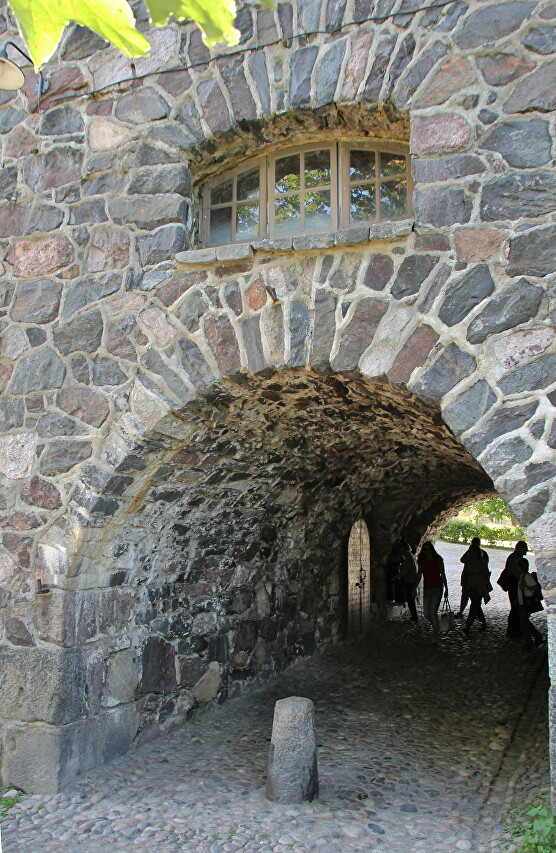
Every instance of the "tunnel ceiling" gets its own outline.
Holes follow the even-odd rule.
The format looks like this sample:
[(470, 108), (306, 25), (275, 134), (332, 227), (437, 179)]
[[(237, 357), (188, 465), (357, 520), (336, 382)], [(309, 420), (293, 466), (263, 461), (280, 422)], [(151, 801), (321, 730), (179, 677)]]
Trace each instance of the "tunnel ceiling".
[[(180, 573), (187, 559), (202, 555), (202, 565), (218, 562), (218, 555), (236, 559), (260, 545), (248, 544), (258, 537), (276, 539), (281, 528), (290, 539), (302, 538), (306, 554), (319, 549), (324, 540), (337, 541), (361, 511), (382, 520), (383, 527), (407, 524), (411, 518), (435, 512), (493, 489), (491, 480), (448, 429), (435, 408), (415, 396), (379, 380), (365, 380), (360, 376), (323, 376), (292, 370), (262, 378), (241, 376), (241, 384), (229, 380), (193, 415), (188, 411), (187, 420), (195, 425), (189, 439), (165, 450), (163, 464), (150, 465), (135, 477), (145, 481), (126, 511), (131, 517), (115, 540), (109, 563), (113, 568), (116, 555), (122, 569), (141, 568), (142, 578)], [(84, 471), (84, 480), (94, 487), (95, 470), (92, 466)], [(141, 545), (140, 529), (148, 532), (150, 543)], [(148, 449), (160, 460), (156, 440)]]

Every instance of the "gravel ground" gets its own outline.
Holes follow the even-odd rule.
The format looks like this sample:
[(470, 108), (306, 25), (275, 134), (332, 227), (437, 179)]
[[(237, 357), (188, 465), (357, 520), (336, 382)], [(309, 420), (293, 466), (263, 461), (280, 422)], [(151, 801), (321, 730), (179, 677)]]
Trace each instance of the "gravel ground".
[[(268, 685), (206, 713), (183, 728), (86, 775), (63, 794), (26, 796), (9, 813), (2, 826), (3, 853), (154, 853), (246, 851), (260, 853), (364, 851), (368, 853), (451, 853), (462, 851), (486, 853), (502, 850), (503, 821), (509, 807), (549, 788), (546, 649), (529, 649), (505, 638), (506, 596), (497, 586), (486, 612), (488, 629), (484, 634), (474, 627), (469, 639), (458, 629), (434, 645), (424, 620), (415, 625), (405, 617), (389, 621), (362, 640), (348, 642), (299, 663)], [(306, 695), (315, 702), (319, 755), (320, 799), (298, 807), (273, 805), (264, 799), (265, 768), (275, 700), (290, 695)], [(461, 546), (438, 543), (447, 565), (452, 607), (458, 607)], [(492, 579), (497, 578), (508, 552), (491, 550)], [(546, 631), (544, 613), (533, 617), (542, 631)]]

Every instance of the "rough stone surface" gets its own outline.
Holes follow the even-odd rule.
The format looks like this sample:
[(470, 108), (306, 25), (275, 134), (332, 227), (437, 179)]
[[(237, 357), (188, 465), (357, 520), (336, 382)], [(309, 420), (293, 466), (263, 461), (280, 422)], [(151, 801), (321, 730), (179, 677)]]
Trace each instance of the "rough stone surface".
[(476, 306), (493, 293), (495, 285), (487, 265), (478, 265), (448, 287), (447, 292), (438, 314), (440, 320), (449, 326), (453, 326), (461, 322)]
[(459, 435), (472, 427), (495, 403), (497, 399), (493, 390), (485, 380), (480, 380), (463, 392), (457, 399), (443, 410), (443, 418), (452, 430)]
[(42, 721), (55, 725), (66, 724), (78, 718), (83, 711), (85, 704), (85, 686), (83, 661), (80, 650), (75, 649), (51, 651), (46, 649), (11, 648), (4, 645), (0, 647), (0, 692), (4, 717), (31, 722)]
[[(451, 849), (485, 851), (505, 844), (501, 819), (496, 827), (489, 809), (479, 821), (477, 817), (483, 787), (503, 792), (512, 778), (514, 801), (524, 803), (549, 783), (546, 749), (547, 679), (542, 652), (508, 658), (504, 637), (507, 612), (504, 593), (494, 588), (493, 599), (485, 610), (489, 628), (486, 636), (465, 641), (458, 630), (440, 642), (444, 666), (431, 666), (431, 642), (423, 625), (406, 628), (402, 619), (386, 623), (369, 636), (375, 653), (343, 646), (286, 671), (275, 684), (226, 704), (149, 744), (77, 782), (61, 797), (46, 793), (21, 799), (2, 826), (3, 843), (9, 850), (16, 842), (22, 853), (52, 853), (60, 843), (55, 835), (66, 830), (92, 853), (123, 843), (154, 846), (166, 853), (179, 846), (204, 853), (215, 844), (273, 851), (290, 841), (301, 853), (340, 846), (348, 853), (366, 853), (380, 842), (393, 853), (407, 851), (408, 819), (419, 818), (419, 837), (434, 847), (440, 819)], [(264, 798), (264, 782), (275, 699), (303, 692), (315, 698), (318, 715), (319, 777), (326, 801), (271, 808)], [(475, 748), (467, 751), (465, 735), (456, 726), (456, 763), (444, 744), (434, 748), (435, 766), (415, 777), (414, 766), (427, 768), (427, 745), (408, 731), (399, 735), (403, 760), (394, 756), (383, 763), (393, 787), (385, 789), (382, 775), (376, 776), (377, 756), (387, 752), (391, 738), (391, 718), (397, 713), (408, 714), (425, 729), (433, 725), (436, 696), (450, 697), (444, 709), (445, 720), (457, 719), (469, 690), (473, 690), (479, 706), (474, 727)], [(438, 545), (447, 567), (452, 608), (458, 606), (461, 546)], [(351, 704), (342, 710), (342, 732), (338, 732), (338, 695), (346, 678), (365, 709)], [(492, 574), (499, 575), (508, 552), (490, 551)], [(111, 733), (108, 743), (119, 755), (123, 739), (117, 739), (110, 716), (102, 727)], [(91, 746), (74, 737), (63, 745), (82, 748), (82, 758), (90, 758)], [(136, 806), (152, 807), (144, 826), (136, 824)], [(506, 723), (492, 728), (493, 708), (504, 708)], [(447, 809), (448, 789), (461, 805), (456, 814)], [(174, 798), (184, 803), (184, 814), (176, 821)], [(469, 786), (468, 772), (478, 773), (479, 790)], [(479, 676), (469, 664), (470, 644), (478, 664)], [(546, 616), (542, 614), (533, 619), (544, 635)], [(533, 756), (526, 769), (520, 756), (524, 748)], [(113, 820), (106, 819), (115, 800), (120, 804)], [(201, 769), (204, 795), (200, 804), (198, 797)], [(39, 818), (42, 828), (40, 843), (34, 823)], [(400, 677), (406, 686), (401, 695), (396, 686)], [(499, 764), (502, 749), (507, 755), (501, 772)], [(155, 779), (157, 788), (146, 795), (145, 790)], [(548, 561), (536, 561), (539, 574)], [(380, 812), (368, 804), (380, 800)], [(454, 686), (453, 672), (462, 670)], [(95, 738), (103, 733), (97, 725)]]
[(414, 154), (422, 155), (439, 153), (443, 154), (466, 148), (471, 138), (471, 129), (469, 124), (462, 116), (452, 113), (447, 113), (432, 117), (415, 118), (411, 127), (411, 149)]
[(504, 406), (496, 410), (481, 427), (478, 431), (465, 439), (465, 445), (478, 455), (496, 439), (521, 427), (533, 416), (538, 404), (534, 402), (520, 405)]
[(440, 337), (437, 332), (427, 325), (423, 325), (414, 331), (398, 354), (387, 374), (391, 382), (407, 382), (415, 369), (423, 364)]
[(331, 363), (334, 370), (348, 370), (356, 368), (360, 358), (365, 350), (371, 343), (379, 323), (387, 309), (387, 303), (381, 300), (368, 297), (357, 303), (352, 317), (344, 331), (338, 351)]
[(549, 112), (556, 109), (556, 60), (538, 67), (522, 81), (517, 84), (509, 98), (505, 101), (503, 108), (506, 113), (523, 113), (535, 110), (543, 112)]
[(550, 135), (548, 122), (543, 119), (537, 118), (527, 120), (503, 122), (490, 131), (481, 142), (481, 148), (499, 152), (511, 166), (521, 168), (540, 166), (547, 164), (551, 157), (552, 141)]
[(25, 282), (20, 284), (17, 290), (15, 300), (10, 312), (12, 320), (30, 323), (47, 323), (53, 320), (57, 315), (62, 291), (62, 287), (60, 283), (48, 280)]
[(543, 288), (533, 285), (525, 279), (521, 279), (505, 291), (492, 299), (484, 310), (470, 324), (466, 339), (472, 343), (482, 343), (489, 335), (496, 334), (515, 327), (530, 320), (537, 314), (543, 294)]
[(465, 263), (473, 263), (487, 260), (497, 253), (505, 236), (505, 232), (500, 229), (481, 226), (470, 226), (454, 229), (454, 244), (458, 260)]
[(295, 696), (277, 701), (275, 708), (267, 773), (266, 796), (270, 801), (284, 804), (311, 801), (318, 795), (318, 776), (316, 743), (314, 719), (314, 706), (311, 700)]
[(471, 355), (461, 350), (456, 344), (452, 343), (443, 350), (423, 376), (412, 388), (416, 393), (420, 393), (438, 400), (463, 379), (471, 374), (476, 366), (476, 359)]
[(201, 677), (193, 689), (193, 696), (198, 702), (203, 704), (209, 702), (217, 696), (221, 686), (220, 669), (217, 662), (211, 662), (206, 673)]
[(509, 276), (527, 275), (544, 277), (556, 271), (556, 262), (553, 251), (554, 241), (556, 237), (556, 225), (542, 228), (534, 229), (511, 239), (507, 271)]
[(25, 394), (31, 391), (36, 391), (60, 388), (67, 372), (64, 364), (55, 351), (47, 347), (31, 355), (20, 360), (15, 367), (10, 384), (10, 391), (14, 394)]
[(455, 38), (456, 43), (463, 49), (476, 47), (490, 41), (494, 41), (510, 32), (519, 26), (523, 20), (528, 18), (533, 11), (535, 3), (517, 1), (497, 4), (496, 14), (492, 14), (492, 10), (485, 8), (474, 11), (465, 18), (456, 31)]
[(556, 368), (556, 355), (548, 355), (535, 361), (530, 364), (526, 364), (520, 367), (501, 379), (498, 384), (504, 393), (509, 394), (518, 393), (529, 389), (533, 390), (545, 388), (551, 385), (556, 381), (554, 371)]
[(524, 216), (534, 217), (549, 213), (556, 205), (556, 177), (548, 172), (537, 172), (518, 175), (509, 175), (494, 179), (486, 183), (483, 189), (481, 201), (481, 213), (484, 221), (494, 221), (506, 219), (518, 219)]
[(39, 238), (32, 240), (20, 240), (13, 245), (6, 258), (13, 266), (14, 274), (23, 278), (44, 275), (58, 271), (70, 264), (74, 258), (74, 251), (69, 240), (64, 236), (58, 237)]

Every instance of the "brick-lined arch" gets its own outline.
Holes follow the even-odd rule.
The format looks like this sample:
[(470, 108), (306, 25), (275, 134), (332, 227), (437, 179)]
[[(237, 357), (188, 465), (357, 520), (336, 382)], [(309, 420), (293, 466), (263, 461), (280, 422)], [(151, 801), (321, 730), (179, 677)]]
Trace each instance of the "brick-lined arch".
[[(128, 60), (99, 44), (92, 57), (83, 31), (71, 32), (51, 70), (44, 114), (38, 114), (32, 79), (21, 94), (7, 95), (0, 111), (3, 157), (0, 233), (3, 263), (0, 357), (0, 499), (2, 534), (0, 565), (2, 696), (3, 778), (24, 787), (61, 786), (81, 767), (92, 766), (179, 718), (195, 702), (230, 684), (227, 654), (235, 655), (238, 673), (258, 655), (257, 672), (266, 672), (335, 635), (335, 618), (298, 623), (288, 636), (288, 597), (277, 602), (282, 625), (267, 659), (258, 641), (259, 620), (246, 617), (237, 647), (226, 652), (219, 630), (195, 635), (186, 621), (166, 641), (164, 607), (177, 612), (144, 559), (165, 543), (152, 540), (159, 515), (185, 512), (186, 489), (217, 490), (222, 475), (232, 495), (242, 495), (242, 471), (187, 446), (218, 431), (253, 424), (241, 446), (255, 458), (266, 445), (279, 454), (280, 412), (288, 411), (292, 458), (302, 464), (304, 406), (327, 436), (294, 490), (296, 510), (279, 527), (246, 512), (229, 523), (241, 537), (251, 518), (267, 551), (303, 536), (302, 511), (327, 483), (345, 512), (345, 535), (351, 503), (369, 504), (374, 540), (387, 546), (396, 525), (418, 534), (447, 507), (496, 487), (526, 527), (550, 601), (556, 588), (554, 476), (555, 423), (554, 182), (551, 157), (554, 146), (554, 61), (545, 31), (555, 21), (553, 4), (496, 3), (447, 6), (345, 27), (372, 14), (370, 4), (304, 2), (269, 10), (244, 7), (237, 18), (246, 52), (212, 61), (194, 28), (174, 24), (153, 33), (153, 56), (136, 62), (137, 85)], [(194, 257), (197, 186), (224, 166), (257, 150), (320, 136), (407, 139), (411, 124), (415, 221), (297, 241)], [(376, 412), (386, 450), (379, 459), (370, 432), (363, 458), (383, 500), (374, 516), (367, 481), (331, 476), (318, 471), (353, 418), (367, 431)], [(247, 565), (245, 584), (238, 568), (236, 613), (265, 613), (271, 580), (249, 574), (256, 558), (230, 544), (224, 560)], [(389, 488), (401, 477), (411, 478), (407, 438), (396, 440), (396, 430), (427, 447), (412, 468), (439, 492), (418, 508)], [(144, 537), (128, 567), (130, 533), (136, 520)], [(203, 613), (203, 570), (191, 555), (192, 570), (201, 572), (194, 619)], [(30, 689), (36, 667), (50, 675), (39, 696)], [(357, 472), (355, 436), (342, 447)], [(49, 597), (34, 596), (38, 577), (53, 586)], [(161, 501), (159, 483), (172, 482), (173, 500)], [(204, 518), (218, 518), (226, 510), (217, 499)], [(175, 554), (186, 553), (187, 531), (181, 531)], [(339, 593), (329, 576), (325, 581), (331, 603)], [(22, 684), (28, 688), (25, 701), (13, 698)], [(297, 31), (328, 33), (299, 40)], [(164, 683), (148, 680), (158, 666)]]

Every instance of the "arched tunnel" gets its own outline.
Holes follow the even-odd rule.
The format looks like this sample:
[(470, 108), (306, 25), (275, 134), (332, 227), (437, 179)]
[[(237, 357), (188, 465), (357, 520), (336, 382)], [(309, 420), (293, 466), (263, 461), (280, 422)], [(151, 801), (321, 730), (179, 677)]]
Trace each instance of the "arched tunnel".
[(393, 542), (403, 534), (415, 547), (433, 524), (479, 496), (493, 492), (492, 481), (443, 422), (435, 405), (383, 380), (367, 380), (359, 374), (324, 375), (291, 369), (255, 376), (243, 374), (221, 382), (182, 414), (184, 430), (178, 438), (154, 432), (144, 439), (141, 450), (117, 456), (114, 445), (106, 443), (104, 461), (112, 461), (117, 473), (111, 476), (98, 466), (85, 465), (74, 502), (87, 508), (89, 525), (71, 583), (78, 600), (75, 625), (76, 644), (100, 641), (106, 668), (104, 679), (98, 675), (101, 662), (95, 656), (87, 677), (88, 708), (99, 713), (135, 708), (128, 739), (143, 739), (203, 702), (240, 694), (249, 683), (274, 673), (298, 657), (311, 654), (324, 643), (347, 635), (347, 540), (354, 520), (365, 518), (372, 541), (371, 610), (383, 617), (386, 597), (385, 566)]

